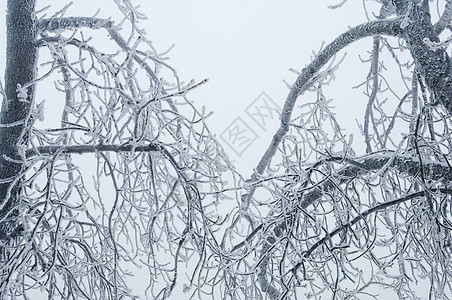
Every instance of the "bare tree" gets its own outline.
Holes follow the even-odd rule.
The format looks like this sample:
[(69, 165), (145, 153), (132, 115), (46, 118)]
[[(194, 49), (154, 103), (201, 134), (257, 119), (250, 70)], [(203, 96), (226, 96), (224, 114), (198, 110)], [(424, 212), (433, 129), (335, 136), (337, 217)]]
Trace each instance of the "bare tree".
[[(419, 0), (375, 1), (370, 7), (363, 1), (368, 22), (348, 29), (318, 53), (292, 84), (282, 112), (280, 126), (250, 179), (246, 180), (236, 173), (205, 124), (206, 113), (196, 110), (184, 95), (205, 82), (183, 84), (140, 29), (139, 22), (144, 16), (128, 1), (114, 1), (124, 17), (120, 22), (92, 17), (65, 17), (68, 6), (50, 17), (35, 9), (35, 0), (7, 1), (7, 60), (0, 127), (0, 200), (0, 293), (2, 298), (27, 298), (44, 293), (51, 299), (110, 299), (133, 298), (140, 293), (130, 288), (134, 276), (146, 275), (145, 297), (156, 299), (168, 298), (178, 285), (191, 298), (250, 299), (295, 299), (299, 298), (376, 299), (384, 293), (404, 299), (452, 299), (451, 236), (452, 223), (451, 190), (452, 168), (450, 163), (452, 95), (450, 45), (452, 2)], [(361, 89), (367, 106), (360, 124), (364, 143), (354, 142), (336, 119), (332, 100), (326, 95), (342, 60), (334, 60), (344, 48), (366, 37), (370, 42), (370, 54), (363, 54), (363, 63), (369, 66), (369, 74), (356, 88)], [(48, 90), (50, 82), (57, 91), (44, 103), (60, 109), (60, 116), (47, 115), (38, 89)], [(110, 40), (97, 40), (98, 34), (108, 34)], [(340, 8), (347, 0), (332, 7)]]
[[(228, 170), (235, 176), (216, 141), (204, 124), (206, 113), (195, 109), (184, 95), (207, 81), (182, 83), (174, 70), (165, 61), (165, 54), (157, 53), (138, 22), (145, 17), (128, 1), (114, 1), (123, 18), (120, 22), (94, 17), (66, 17), (67, 6), (51, 16), (46, 16), (46, 8), (36, 12), (36, 0), (7, 0), (7, 61), (0, 126), (0, 251), (0, 298), (32, 298), (46, 293), (49, 299), (115, 299), (134, 298), (138, 292), (128, 288), (138, 275), (144, 285), (140, 293), (149, 298), (167, 298), (173, 290), (178, 276), (179, 265), (189, 260), (195, 264), (191, 276), (196, 276), (206, 257), (206, 248), (213, 247), (213, 233), (223, 221), (215, 211), (225, 186), (220, 175)], [(52, 107), (50, 115), (43, 105)]]
[[(370, 21), (349, 29), (325, 46), (299, 74), (284, 103), (280, 127), (248, 183), (248, 191), (242, 196), (243, 213), (231, 225), (230, 236), (244, 238), (226, 243), (223, 250), (222, 284), (229, 298), (308, 299), (379, 299), (384, 296), (406, 299), (452, 299), (451, 274), (451, 193), (450, 182), (452, 178), (450, 120), (452, 109), (452, 64), (449, 54), (452, 2), (419, 0), (373, 1), (370, 6), (364, 1), (364, 10)], [(339, 64), (334, 62), (336, 55), (346, 47), (365, 37), (372, 41), (370, 55), (362, 61), (369, 66), (368, 77), (355, 88), (362, 89), (367, 107), (360, 125), (366, 146), (352, 141), (335, 117), (333, 102), (337, 106), (349, 104), (327, 98), (328, 85), (334, 84), (334, 74)], [(261, 190), (273, 195), (268, 203), (254, 195)], [(435, 22), (431, 16), (437, 9), (439, 16)], [(341, 1), (334, 8), (338, 8), (348, 1)]]

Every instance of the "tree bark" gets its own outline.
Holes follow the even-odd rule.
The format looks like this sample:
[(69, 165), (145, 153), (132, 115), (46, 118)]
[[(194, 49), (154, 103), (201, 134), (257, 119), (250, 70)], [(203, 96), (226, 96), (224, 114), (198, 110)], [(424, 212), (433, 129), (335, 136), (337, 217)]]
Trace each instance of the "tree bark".
[(432, 23), (428, 5), (428, 2), (411, 3), (409, 6), (407, 1), (395, 1), (398, 14), (404, 14), (407, 18), (407, 26), (403, 28), (402, 35), (415, 62), (417, 69), (419, 70), (431, 92), (435, 95), (435, 101), (444, 106), (449, 113), (452, 113), (452, 63), (451, 59), (443, 47), (431, 47), (430, 43), (437, 43), (440, 41)]
[[(33, 44), (37, 31), (34, 13), (36, 0), (8, 0), (6, 21), (7, 31), (6, 65), (5, 76), (5, 89), (6, 97), (3, 101), (0, 116), (0, 230), (0, 239), (8, 239), (16, 226), (13, 211), (17, 203), (20, 187), (15, 180), (23, 167), (18, 155), (18, 146), (22, 143), (26, 143), (26, 125), (29, 119), (34, 96), (34, 84), (26, 86), (35, 79), (37, 54), (37, 49)], [(18, 86), (27, 87), (22, 90), (22, 94), (18, 93)]]

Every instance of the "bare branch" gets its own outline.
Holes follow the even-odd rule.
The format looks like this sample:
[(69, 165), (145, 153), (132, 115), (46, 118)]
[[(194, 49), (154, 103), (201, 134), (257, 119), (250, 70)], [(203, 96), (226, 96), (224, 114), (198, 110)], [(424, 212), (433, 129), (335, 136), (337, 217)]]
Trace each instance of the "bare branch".
[[(410, 46), (409, 49), (418, 69), (424, 78), (429, 89), (434, 93), (436, 102), (442, 104), (450, 114), (452, 111), (452, 79), (450, 75), (452, 72), (452, 62), (446, 51), (441, 47), (434, 49), (428, 45), (433, 42), (439, 42), (438, 37), (430, 20), (429, 12), (425, 10), (422, 6), (416, 5), (409, 5), (410, 9), (408, 15), (409, 22), (402, 32), (402, 36)], [(399, 3), (399, 8), (402, 6)]]
[(68, 154), (80, 154), (100, 152), (140, 152), (161, 151), (161, 146), (157, 144), (141, 145), (135, 146), (131, 144), (117, 145), (99, 144), (94, 145), (72, 145), (50, 146), (40, 146), (26, 151), (26, 157), (30, 158), (41, 155), (52, 155), (57, 153)]
[(89, 17), (59, 17), (61, 18), (41, 19), (37, 23), (39, 30), (44, 31), (54, 31), (68, 29), (83, 28), (98, 29), (102, 28), (107, 29), (114, 27), (114, 22), (110, 20), (106, 19), (97, 18)]
[(446, 4), (443, 13), (437, 23), (434, 24), (434, 30), (438, 36), (448, 25), (449, 27), (451, 20), (452, 22), (452, 1), (450, 0), (446, 0)]
[[(269, 146), (256, 167), (253, 175), (250, 181), (254, 181), (264, 173), (271, 161), (282, 139), (288, 131), (292, 113), (295, 103), (299, 95), (300, 95), (309, 88), (310, 80), (335, 54), (350, 44), (363, 38), (379, 34), (398, 36), (401, 31), (400, 25), (401, 21), (398, 19), (394, 20), (382, 20), (372, 21), (355, 27), (342, 34), (331, 43), (323, 49), (309, 65), (303, 69), (300, 75), (296, 80), (291, 89), (285, 101), (282, 112), (280, 126), (273, 138)], [(247, 208), (249, 201), (252, 197), (255, 191), (255, 187), (252, 187), (249, 193), (244, 196), (242, 200), (244, 204), (244, 208)]]

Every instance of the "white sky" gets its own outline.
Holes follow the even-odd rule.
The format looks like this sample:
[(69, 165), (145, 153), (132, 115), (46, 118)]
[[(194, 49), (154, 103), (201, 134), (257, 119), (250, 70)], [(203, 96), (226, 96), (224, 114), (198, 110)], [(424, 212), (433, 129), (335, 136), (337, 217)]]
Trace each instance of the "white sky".
[[(351, 26), (365, 22), (365, 17), (361, 1), (350, 1), (338, 10), (330, 10), (326, 6), (338, 3), (338, 0), (286, 0), (280, 1), (262, 0), (232, 1), (208, 0), (167, 0), (163, 1), (149, 0), (134, 0), (133, 3), (140, 5), (140, 12), (150, 17), (141, 23), (157, 49), (163, 52), (175, 43), (175, 47), (169, 54), (169, 63), (178, 71), (180, 78), (186, 82), (192, 79), (199, 81), (209, 77), (209, 83), (190, 93), (189, 97), (198, 107), (205, 106), (207, 110), (215, 112), (208, 122), (210, 129), (219, 136), (235, 118), (239, 117), (250, 126), (259, 138), (240, 157), (220, 138), (228, 154), (238, 169), (246, 175), (250, 174), (267, 146), (278, 124), (278, 120), (273, 120), (270, 125), (262, 130), (244, 111), (263, 91), (281, 108), (288, 91), (283, 79), (292, 84), (295, 78), (294, 73), (289, 72), (289, 68), (299, 70), (311, 61), (312, 51), (320, 48), (323, 42), (328, 42)], [(355, 118), (362, 118), (365, 99), (356, 99), (356, 112), (351, 115), (349, 99), (340, 99), (353, 93), (360, 98), (360, 92), (351, 90), (351, 86), (360, 83), (365, 77), (367, 66), (356, 69), (360, 64), (357, 55), (348, 55), (347, 59), (340, 71), (345, 80), (334, 84), (338, 89), (336, 106), (346, 108), (339, 117), (356, 129)], [(118, 15), (116, 7), (112, 0), (76, 0), (68, 11), (67, 16), (91, 16), (100, 8), (100, 17), (111, 17), (114, 21)], [(67, 1), (55, 0), (38, 0), (38, 9), (51, 4), (48, 15), (64, 6)], [(1, 51), (0, 56), (0, 66), (3, 71), (5, 57), (4, 34), (0, 34)], [(4, 13), (0, 20), (0, 28), (4, 31)], [(371, 39), (362, 43), (370, 47)], [(351, 71), (349, 65), (355, 66)]]
[[(207, 110), (216, 112), (208, 122), (212, 131), (219, 136), (235, 118), (241, 117), (255, 132), (260, 138), (239, 157), (226, 144), (224, 147), (231, 159), (236, 162), (236, 168), (246, 176), (250, 174), (268, 145), (278, 124), (276, 119), (265, 131), (254, 123), (244, 111), (261, 92), (265, 92), (281, 108), (288, 91), (282, 79), (292, 83), (295, 77), (288, 68), (300, 69), (311, 61), (312, 50), (318, 50), (324, 41), (328, 43), (349, 27), (365, 22), (361, 1), (351, 0), (339, 10), (328, 10), (327, 6), (341, 1), (319, 0), (231, 0), (227, 1), (213, 0), (167, 0), (163, 1), (151, 0), (136, 0), (132, 2), (142, 5), (140, 11), (150, 18), (141, 24), (147, 31), (149, 39), (153, 41), (156, 48), (163, 52), (173, 44), (177, 45), (169, 54), (170, 59), (169, 63), (178, 70), (180, 77), (187, 82), (193, 78), (197, 81), (209, 77), (209, 83), (189, 94), (189, 98), (193, 100), (198, 107), (205, 105)], [(339, 72), (344, 78), (336, 83), (338, 94), (334, 96), (339, 114), (338, 118), (356, 129), (355, 117), (361, 121), (366, 102), (358, 91), (353, 91), (350, 87), (364, 81), (368, 66), (361, 67), (357, 55), (350, 53)], [(100, 18), (117, 14), (115, 5), (112, 0), (74, 0), (74, 4), (68, 12), (68, 16), (93, 15), (97, 8), (101, 8)], [(5, 60), (5, 35), (4, 14), (0, 15), (0, 69), (3, 75)], [(37, 0), (39, 8), (51, 3), (53, 11), (61, 9), (66, 2), (61, 0)], [(353, 47), (360, 49), (369, 49), (373, 42), (369, 39)], [(2, 1), (4, 12), (6, 1)]]
[[(351, 1), (354, 5), (348, 3), (340, 10), (330, 10), (326, 7), (339, 1), (303, 1), (272, 1), (268, 0), (240, 1), (199, 0), (189, 1), (168, 0), (166, 1), (151, 1), (143, 7), (143, 12), (149, 15), (149, 36), (160, 49), (165, 49), (175, 42), (176, 47), (170, 54), (171, 61), (183, 78), (201, 80), (209, 76), (211, 82), (188, 95), (197, 105), (204, 105), (215, 113), (208, 123), (213, 131), (220, 135), (237, 116), (243, 119), (260, 138), (239, 157), (225, 144), (225, 149), (240, 171), (250, 174), (269, 143), (278, 123), (276, 119), (265, 132), (248, 117), (244, 110), (263, 91), (281, 107), (287, 95), (288, 90), (282, 79), (292, 83), (295, 77), (288, 68), (299, 70), (311, 60), (312, 50), (318, 50), (324, 41), (328, 42), (351, 26), (365, 22), (361, 1)], [(357, 76), (354, 82), (350, 83), (347, 90), (365, 78)], [(360, 62), (355, 55), (355, 64)], [(363, 115), (361, 110), (357, 115)]]

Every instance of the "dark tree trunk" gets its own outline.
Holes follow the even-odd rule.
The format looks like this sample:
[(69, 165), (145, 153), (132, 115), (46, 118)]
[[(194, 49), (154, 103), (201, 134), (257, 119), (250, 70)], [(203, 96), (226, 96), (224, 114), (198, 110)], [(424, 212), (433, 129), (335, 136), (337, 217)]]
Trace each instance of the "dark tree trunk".
[(3, 100), (0, 116), (0, 212), (0, 239), (8, 240), (14, 232), (17, 225), (15, 218), (14, 208), (17, 204), (20, 187), (15, 180), (23, 167), (18, 156), (18, 145), (27, 141), (24, 133), (34, 98), (34, 89), (33, 84), (27, 88), (27, 97), (20, 99), (18, 93), (18, 86), (24, 86), (34, 80), (37, 56), (37, 50), (33, 43), (35, 39), (37, 30), (34, 13), (36, 0), (8, 0), (6, 21), (7, 31), (7, 40), (5, 84), (6, 99)]
[(407, 25), (403, 30), (402, 36), (407, 43), (408, 47), (417, 67), (424, 79), (430, 91), (434, 93), (435, 101), (443, 105), (448, 112), (452, 114), (452, 62), (446, 51), (440, 47), (436, 49), (432, 48), (428, 43), (438, 43), (439, 39), (431, 22), (428, 2), (424, 1), (422, 5), (416, 4), (408, 5), (409, 1), (394, 1), (399, 15), (408, 15)]

